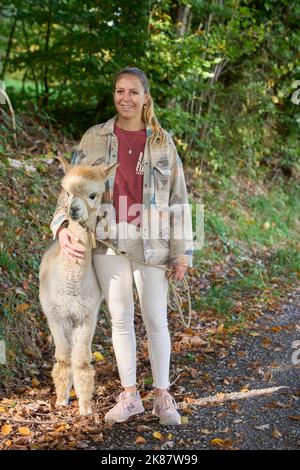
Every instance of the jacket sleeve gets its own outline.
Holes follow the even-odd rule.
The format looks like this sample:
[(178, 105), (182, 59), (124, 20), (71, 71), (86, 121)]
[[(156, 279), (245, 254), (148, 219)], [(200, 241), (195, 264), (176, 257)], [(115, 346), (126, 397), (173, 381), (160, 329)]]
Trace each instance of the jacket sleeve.
[[(58, 198), (55, 210), (54, 215), (50, 224), (50, 228), (53, 234), (53, 239), (56, 239), (57, 232), (60, 226), (66, 221), (68, 221), (67, 209), (68, 197), (65, 190), (63, 188)], [(86, 138), (86, 134), (84, 134), (76, 150), (72, 154), (71, 160), (71, 164), (80, 164), (81, 160), (85, 157), (84, 148)]]
[(193, 243), (193, 236), (191, 212), (189, 206), (188, 197), (182, 162), (177, 152), (173, 139), (170, 138), (170, 153), (171, 169), (170, 192), (169, 204), (170, 216), (170, 248), (169, 261), (170, 265), (179, 265), (192, 266), (192, 260), (194, 248)]

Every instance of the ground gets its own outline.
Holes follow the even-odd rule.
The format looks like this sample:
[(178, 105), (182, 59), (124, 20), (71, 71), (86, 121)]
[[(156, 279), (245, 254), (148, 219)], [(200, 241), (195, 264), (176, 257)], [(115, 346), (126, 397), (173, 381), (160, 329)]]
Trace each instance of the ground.
[[(35, 388), (27, 387), (20, 393), (8, 395), (0, 401), (0, 413), (1, 421), (0, 448), (5, 449), (163, 449), (171, 450), (200, 449), (298, 449), (300, 442), (299, 425), (299, 406), (300, 390), (299, 377), (300, 355), (299, 349), (300, 329), (300, 288), (289, 296), (278, 311), (265, 311), (246, 329), (232, 337), (228, 344), (227, 350), (220, 346), (221, 354), (208, 350), (192, 363), (177, 365), (172, 371), (175, 382), (172, 387), (172, 393), (179, 404), (184, 423), (178, 427), (171, 426), (166, 428), (159, 425), (156, 417), (151, 415), (152, 399), (151, 386), (144, 380), (140, 385), (146, 413), (122, 424), (106, 425), (103, 421), (104, 414), (112, 405), (119, 391), (116, 366), (108, 361), (97, 365), (97, 381), (94, 402), (94, 413), (91, 417), (81, 418), (77, 416), (77, 400), (73, 397), (69, 408), (60, 412), (54, 409), (55, 398), (52, 385), (39, 383)], [(112, 393), (107, 392), (110, 384)]]

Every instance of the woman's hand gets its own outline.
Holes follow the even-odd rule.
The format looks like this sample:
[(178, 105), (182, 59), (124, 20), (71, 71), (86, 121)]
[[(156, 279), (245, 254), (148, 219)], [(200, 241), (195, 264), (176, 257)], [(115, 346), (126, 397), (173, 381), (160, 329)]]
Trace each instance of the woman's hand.
[(184, 276), (187, 271), (187, 266), (177, 265), (176, 266), (170, 267), (168, 268), (172, 270), (171, 271), (167, 271), (167, 273), (166, 275), (168, 279), (181, 280), (182, 280)]
[(58, 236), (59, 241), (63, 254), (72, 260), (76, 260), (76, 258), (80, 258), (81, 260), (84, 256), (84, 253), (85, 249), (83, 246), (78, 243), (76, 243), (80, 240), (67, 228), (62, 228), (59, 233)]

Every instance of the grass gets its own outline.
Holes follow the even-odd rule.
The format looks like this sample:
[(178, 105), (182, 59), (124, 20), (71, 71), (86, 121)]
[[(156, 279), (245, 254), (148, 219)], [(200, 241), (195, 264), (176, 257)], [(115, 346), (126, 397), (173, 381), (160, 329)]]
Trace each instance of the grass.
[[(217, 268), (217, 277), (212, 277), (209, 287), (195, 303), (195, 308), (202, 310), (208, 309), (217, 314), (223, 316), (226, 321), (233, 317), (236, 304), (242, 301), (245, 312), (255, 302), (266, 301), (271, 288), (273, 298), (280, 297), (280, 292), (286, 286), (292, 287), (300, 272), (299, 225), (300, 202), (298, 185), (279, 185), (266, 187), (262, 182), (251, 182), (249, 190), (245, 189), (229, 180), (221, 179), (218, 189), (205, 191), (205, 243), (203, 249), (196, 253), (196, 264), (204, 273), (208, 259), (212, 273)], [(273, 284), (277, 285), (276, 290), (272, 289)], [(239, 314), (239, 319), (244, 318)]]

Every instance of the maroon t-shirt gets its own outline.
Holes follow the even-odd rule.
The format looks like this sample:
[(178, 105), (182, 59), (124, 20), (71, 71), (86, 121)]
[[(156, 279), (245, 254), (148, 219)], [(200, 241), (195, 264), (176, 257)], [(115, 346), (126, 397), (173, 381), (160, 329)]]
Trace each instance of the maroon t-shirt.
[[(142, 204), (144, 165), (144, 153), (146, 141), (146, 129), (135, 131), (130, 131), (124, 130), (115, 125), (114, 132), (118, 139), (118, 159), (119, 165), (116, 171), (113, 192), (113, 201), (116, 212), (116, 222), (118, 223), (123, 221), (140, 226), (141, 211), (133, 211), (131, 215), (127, 214), (133, 204)], [(120, 196), (127, 196), (127, 199), (120, 200)], [(127, 204), (127, 211), (125, 202), (125, 200)]]

